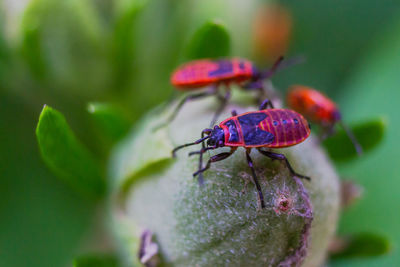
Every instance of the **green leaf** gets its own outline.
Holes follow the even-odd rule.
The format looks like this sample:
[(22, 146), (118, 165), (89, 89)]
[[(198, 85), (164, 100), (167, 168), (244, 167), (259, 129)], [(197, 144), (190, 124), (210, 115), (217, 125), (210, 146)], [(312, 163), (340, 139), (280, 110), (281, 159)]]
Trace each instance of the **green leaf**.
[[(384, 118), (378, 118), (370, 120), (351, 125), (352, 132), (353, 132), (357, 140), (360, 144), (364, 152), (368, 152), (380, 144), (383, 139), (385, 134), (386, 124), (387, 124)], [(325, 146), (332, 159), (336, 161), (345, 161), (358, 156), (355, 149), (353, 144), (348, 136), (344, 130), (340, 129), (335, 135), (324, 141)]]
[(206, 23), (197, 30), (192, 37), (187, 48), (186, 56), (188, 59), (209, 58), (214, 58), (225, 57), (229, 56), (231, 47), (229, 34), (225, 27), (221, 22), (214, 20)]
[(83, 255), (76, 258), (73, 262), (73, 267), (115, 267), (119, 266), (117, 258), (113, 255), (95, 254), (92, 254), (88, 255)]
[(38, 124), (36, 130), (37, 139), (42, 156), (45, 162), (48, 166), (59, 178), (67, 183), (82, 194), (92, 197), (100, 197), (105, 192), (105, 181), (102, 176), (98, 163), (86, 148), (78, 141), (61, 113), (45, 105), (40, 115)]
[(135, 27), (137, 19), (136, 19), (141, 10), (146, 6), (147, 0), (131, 1), (121, 0), (115, 2), (116, 8), (115, 22), (114, 24), (112, 48), (112, 56), (111, 58), (115, 85), (114, 86), (119, 89), (123, 89), (126, 84), (131, 78), (134, 59), (134, 52), (136, 44), (135, 39)]
[(114, 143), (120, 140), (123, 136), (127, 134), (132, 123), (128, 118), (124, 112), (118, 107), (112, 104), (106, 103), (88, 103), (88, 111), (92, 116), (94, 120), (96, 125), (102, 134), (110, 143)]
[(389, 240), (385, 237), (377, 234), (371, 233), (360, 233), (355, 235), (344, 241), (344, 246), (342, 250), (336, 253), (331, 255), (333, 259), (334, 258), (342, 258), (365, 257), (370, 257), (377, 256), (388, 253), (390, 251), (391, 247)]

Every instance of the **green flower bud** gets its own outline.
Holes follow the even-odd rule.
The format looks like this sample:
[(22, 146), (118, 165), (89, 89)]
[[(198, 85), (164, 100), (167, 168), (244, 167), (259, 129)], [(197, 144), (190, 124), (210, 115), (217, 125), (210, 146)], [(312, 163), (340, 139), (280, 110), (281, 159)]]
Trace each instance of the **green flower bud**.
[[(158, 109), (145, 117), (128, 138), (117, 147), (111, 164), (110, 173), (114, 190), (110, 202), (113, 230), (118, 239), (124, 260), (132, 266), (139, 265), (140, 260), (148, 266), (154, 266), (156, 258), (164, 264), (174, 266), (296, 266), (320, 266), (325, 260), (328, 244), (335, 231), (339, 208), (339, 180), (330, 162), (313, 137), (298, 145), (273, 151), (285, 154), (296, 172), (312, 177), (310, 182), (291, 176), (284, 162), (274, 161), (253, 150), (251, 154), (267, 207), (261, 209), (256, 188), (252, 182), (251, 170), (247, 164), (244, 148), (240, 148), (229, 158), (212, 164), (210, 169), (204, 172), (204, 185), (200, 186), (192, 175), (198, 168), (198, 155), (188, 156), (188, 152), (199, 150), (201, 145), (192, 146), (178, 151), (176, 159), (171, 158), (171, 150), (176, 146), (199, 139), (201, 131), (208, 127), (216, 108), (213, 99), (192, 102), (184, 106), (175, 120), (163, 128), (155, 129), (171, 111)], [(256, 109), (229, 104), (219, 119), (230, 117), (230, 110), (235, 109), (240, 113)], [(209, 156), (229, 150), (229, 148), (220, 148), (204, 154), (204, 161), (208, 160)]]

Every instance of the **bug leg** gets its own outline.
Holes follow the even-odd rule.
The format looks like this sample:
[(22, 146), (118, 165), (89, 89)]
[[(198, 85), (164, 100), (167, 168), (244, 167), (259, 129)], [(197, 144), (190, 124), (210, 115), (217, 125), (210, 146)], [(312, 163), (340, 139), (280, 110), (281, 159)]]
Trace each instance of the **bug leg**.
[(346, 133), (353, 144), (356, 151), (359, 156), (362, 155), (363, 151), (361, 146), (354, 135), (350, 128), (345, 124), (341, 121), (339, 121), (339, 123), (342, 127)]
[(189, 101), (199, 99), (216, 94), (215, 91), (206, 91), (208, 92), (204, 92), (196, 94), (192, 94), (185, 97), (181, 100), (171, 115), (168, 119), (167, 122), (171, 122), (177, 115), (180, 110), (187, 101)]
[(273, 109), (274, 107), (272, 103), (269, 99), (265, 99), (261, 104), (259, 108), (259, 110), (263, 110), (268, 108), (268, 106)]
[[(199, 154), (199, 160), (198, 169), (201, 169), (203, 164), (203, 156), (204, 152), (210, 149), (216, 149), (212, 147), (208, 148), (207, 149), (204, 141), (202, 141), (202, 142), (202, 147)], [(210, 129), (206, 129), (202, 131), (201, 135), (202, 139), (205, 138), (204, 135), (207, 134), (209, 135), (210, 134), (212, 130)], [(204, 181), (202, 173), (200, 173), (198, 177), (198, 182), (201, 187), (204, 183)], [(190, 154), (189, 152), (189, 156), (191, 156)]]
[(264, 150), (258, 149), (259, 152), (264, 155), (272, 159), (275, 159), (279, 160), (284, 161), (287, 167), (292, 175), (297, 177), (309, 180), (311, 180), (310, 177), (299, 174), (296, 172), (294, 170), (287, 159), (285, 155)]
[(191, 94), (184, 97), (178, 104), (172, 113), (166, 121), (157, 127), (155, 128), (157, 129), (163, 127), (173, 121), (185, 103), (188, 101), (199, 99), (206, 97), (215, 95), (217, 94), (216, 87), (214, 87), (210, 90), (205, 92), (195, 94)]
[(202, 150), (198, 150), (200, 151), (193, 151), (188, 153), (188, 155), (189, 157), (193, 155), (204, 153), (204, 151)]
[(212, 156), (208, 161), (205, 167), (203, 168), (199, 168), (199, 170), (193, 174), (194, 177), (198, 175), (200, 175), (205, 171), (209, 169), (211, 165), (211, 163), (223, 160), (227, 158), (233, 154), (236, 150), (238, 148), (231, 147), (231, 151), (229, 152), (225, 152)]
[(203, 153), (209, 150), (212, 150), (216, 148), (214, 147), (209, 147), (205, 148), (200, 149), (202, 150), (197, 151), (193, 151), (189, 153), (188, 152), (188, 156), (190, 156)]
[(230, 90), (228, 88), (228, 90), (224, 96), (217, 94), (218, 98), (220, 102), (219, 106), (215, 114), (214, 115), (212, 120), (210, 124), (210, 127), (214, 126), (218, 118), (223, 111), (227, 104), (231, 96)]
[(334, 125), (330, 124), (326, 125), (322, 125), (322, 126), (321, 133), (320, 131), (318, 138), (319, 136), (319, 143), (321, 143), (327, 138), (335, 133), (335, 130)]
[(251, 169), (254, 183), (255, 183), (258, 193), (260, 202), (261, 204), (262, 209), (266, 207), (265, 206), (263, 195), (260, 184), (259, 184), (254, 167), (253, 161), (252, 160), (250, 156), (250, 150), (246, 150), (246, 157), (248, 165)]

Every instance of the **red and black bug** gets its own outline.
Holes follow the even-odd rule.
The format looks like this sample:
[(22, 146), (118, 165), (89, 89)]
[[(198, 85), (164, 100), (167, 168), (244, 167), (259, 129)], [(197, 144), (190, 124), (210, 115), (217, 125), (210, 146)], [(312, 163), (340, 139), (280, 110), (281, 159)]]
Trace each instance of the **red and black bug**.
[[(226, 105), (230, 97), (230, 84), (239, 84), (244, 90), (258, 90), (261, 96), (263, 93), (263, 81), (269, 78), (279, 69), (302, 62), (304, 59), (300, 57), (293, 58), (282, 63), (283, 57), (279, 57), (271, 68), (260, 72), (251, 61), (240, 58), (225, 59), (217, 60), (206, 59), (191, 61), (177, 68), (171, 76), (171, 84), (181, 91), (191, 91), (198, 90), (206, 86), (212, 86), (206, 91), (188, 95), (180, 101), (167, 121), (172, 121), (186, 101), (203, 98), (209, 96), (217, 96), (220, 102), (220, 104), (210, 124), (214, 125), (219, 115)], [(220, 92), (219, 87), (225, 84), (225, 92)]]
[(349, 128), (343, 123), (341, 114), (338, 108), (334, 102), (322, 93), (312, 88), (300, 85), (295, 85), (291, 87), (287, 96), (288, 105), (293, 109), (302, 114), (308, 119), (322, 126), (322, 131), (321, 140), (323, 140), (334, 132), (335, 123), (339, 123), (346, 132), (353, 144), (358, 154), (362, 154), (362, 148)]
[[(208, 169), (212, 163), (225, 159), (234, 153), (238, 147), (245, 147), (247, 162), (251, 169), (254, 182), (258, 191), (260, 201), (263, 208), (265, 207), (262, 191), (257, 179), (256, 174), (250, 154), (251, 149), (255, 148), (262, 154), (270, 158), (284, 161), (291, 174), (301, 178), (310, 179), (309, 177), (299, 174), (294, 171), (286, 157), (282, 154), (272, 152), (261, 148), (282, 148), (292, 146), (300, 143), (307, 139), (310, 134), (310, 128), (306, 119), (300, 114), (292, 110), (286, 109), (273, 109), (271, 102), (266, 99), (261, 105), (259, 111), (249, 112), (237, 115), (235, 111), (231, 112), (233, 116), (223, 121), (212, 129), (203, 129), (200, 140), (176, 147), (172, 152), (174, 157), (177, 150), (189, 146), (202, 143), (202, 150), (189, 153), (189, 155), (199, 154), (199, 170), (192, 175), (195, 176), (199, 175), (199, 183), (203, 183), (202, 173)], [(211, 157), (204, 168), (202, 165), (202, 156), (205, 151), (216, 149), (220, 147), (230, 147), (231, 151), (218, 154)], [(269, 105), (272, 109), (266, 109)]]

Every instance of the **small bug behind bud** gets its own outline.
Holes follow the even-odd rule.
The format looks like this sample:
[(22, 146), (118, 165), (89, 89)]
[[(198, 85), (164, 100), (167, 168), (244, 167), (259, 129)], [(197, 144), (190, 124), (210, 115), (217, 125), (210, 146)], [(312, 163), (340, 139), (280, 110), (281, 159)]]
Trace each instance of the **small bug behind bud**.
[(287, 97), (288, 104), (291, 108), (304, 115), (308, 119), (318, 124), (322, 127), (322, 131), (321, 140), (323, 140), (334, 132), (334, 128), (337, 123), (340, 124), (347, 134), (355, 147), (356, 152), (360, 155), (362, 154), (362, 148), (356, 139), (349, 127), (343, 123), (341, 114), (336, 104), (326, 96), (320, 92), (312, 88), (300, 85), (294, 85), (289, 90)]

